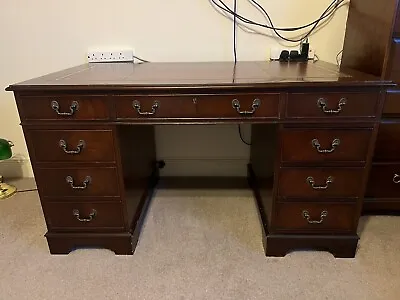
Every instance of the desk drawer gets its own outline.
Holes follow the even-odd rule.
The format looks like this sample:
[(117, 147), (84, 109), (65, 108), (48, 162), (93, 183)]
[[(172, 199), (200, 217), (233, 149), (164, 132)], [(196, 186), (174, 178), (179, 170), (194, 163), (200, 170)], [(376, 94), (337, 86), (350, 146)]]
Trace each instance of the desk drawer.
[(113, 134), (112, 130), (30, 130), (29, 133), (34, 151), (34, 155), (37, 162), (115, 162), (114, 143)]
[(400, 164), (380, 165), (373, 165), (371, 169), (366, 193), (366, 197), (383, 198), (400, 198)]
[(343, 162), (348, 161), (360, 161), (365, 162), (367, 158), (369, 144), (373, 128), (363, 129), (320, 129), (295, 129), (284, 129), (282, 136), (282, 141), (281, 160), (284, 162), (312, 162), (339, 161)]
[(288, 95), (288, 100), (286, 110), (286, 117), (291, 118), (333, 118), (370, 117), (375, 117), (377, 112), (379, 93), (293, 93)]
[(281, 230), (294, 233), (309, 232), (329, 231), (332, 233), (348, 231), (356, 231), (356, 204), (346, 203), (316, 203), (312, 202), (290, 203), (281, 202), (276, 204), (276, 212), (274, 226), (277, 230)]
[(378, 135), (376, 140), (374, 156), (374, 161), (400, 161), (400, 123), (381, 123), (379, 127)]
[(121, 203), (100, 203), (96, 202), (84, 203), (62, 203), (52, 202), (45, 205), (45, 216), (50, 228), (53, 229), (67, 230), (69, 229), (80, 230), (100, 228), (119, 228), (122, 230), (124, 226), (123, 212)]
[(351, 197), (357, 197), (361, 196), (363, 179), (365, 168), (282, 168), (280, 171), (278, 192), (281, 197), (302, 197), (313, 198), (336, 197), (340, 198)]
[(18, 105), (22, 119), (29, 120), (61, 120), (65, 121), (88, 120), (105, 120), (109, 119), (109, 110), (106, 101), (106, 96), (96, 95), (91, 96), (75, 95), (56, 95), (49, 96), (19, 96), (17, 99)]
[(198, 117), (207, 118), (241, 118), (245, 117), (260, 118), (278, 118), (279, 114), (279, 94), (238, 94), (234, 95), (206, 95), (197, 97), (197, 111)]
[(385, 102), (384, 105), (383, 114), (388, 116), (395, 115), (400, 115), (400, 90), (388, 90), (386, 94)]
[(62, 197), (76, 197), (105, 196), (114, 197), (119, 196), (119, 185), (117, 169), (113, 167), (104, 168), (88, 167), (86, 168), (38, 168), (35, 170), (36, 178), (40, 190), (41, 196), (57, 198)]
[(195, 117), (196, 113), (196, 106), (194, 97), (188, 96), (146, 96), (124, 95), (121, 95), (113, 97), (116, 105), (116, 114), (118, 119), (124, 119), (169, 118), (176, 118)]

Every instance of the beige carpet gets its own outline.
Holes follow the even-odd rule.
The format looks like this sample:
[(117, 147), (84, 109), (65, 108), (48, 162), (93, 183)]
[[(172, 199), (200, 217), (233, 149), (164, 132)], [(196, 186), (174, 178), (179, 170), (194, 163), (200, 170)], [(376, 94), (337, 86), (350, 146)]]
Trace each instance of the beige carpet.
[(360, 247), (355, 259), (335, 259), (327, 252), (292, 252), (284, 258), (266, 258), (263, 253), (260, 227), (254, 202), (250, 191), (208, 190), (158, 190), (152, 203), (136, 252), (134, 256), (116, 256), (108, 250), (77, 250), (66, 256), (51, 256), (48, 251), (47, 244), (43, 235), (46, 231), (38, 198), (36, 192), (21, 193), (0, 203), (0, 300), (19, 299), (210, 299), (319, 299), (400, 299), (400, 217), (375, 216), (362, 218)]

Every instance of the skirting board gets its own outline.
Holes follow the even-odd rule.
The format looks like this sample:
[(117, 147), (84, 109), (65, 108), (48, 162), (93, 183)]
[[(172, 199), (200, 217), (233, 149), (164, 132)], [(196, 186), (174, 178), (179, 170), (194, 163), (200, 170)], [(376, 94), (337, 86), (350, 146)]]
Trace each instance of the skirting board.
[(0, 175), (1, 175), (5, 178), (23, 178), (34, 177), (32, 169), (30, 160), (28, 159), (11, 158), (7, 160), (0, 161)]
[(218, 158), (164, 158), (160, 157), (159, 160), (164, 160), (166, 164), (164, 168), (160, 170), (160, 174), (162, 177), (175, 176), (203, 176), (226, 177), (247, 177), (247, 170), (248, 158), (232, 158), (228, 159)]

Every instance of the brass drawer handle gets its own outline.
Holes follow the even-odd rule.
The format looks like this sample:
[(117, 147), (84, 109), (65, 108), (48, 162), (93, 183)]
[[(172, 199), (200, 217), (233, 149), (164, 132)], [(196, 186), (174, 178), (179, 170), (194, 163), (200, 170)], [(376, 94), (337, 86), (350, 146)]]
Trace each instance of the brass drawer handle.
[(393, 182), (396, 184), (399, 184), (400, 182), (400, 175), (396, 174), (395, 174), (393, 178)]
[(74, 181), (72, 177), (71, 176), (67, 176), (66, 179), (66, 181), (71, 187), (73, 189), (83, 190), (86, 189), (91, 182), (92, 180), (90, 176), (86, 176), (84, 181), (83, 182), (81, 186), (76, 186), (74, 185)]
[(321, 186), (315, 185), (315, 182), (313, 177), (309, 176), (308, 178), (307, 176), (306, 182), (315, 190), (326, 190), (331, 182), (332, 184), (334, 180), (335, 179), (331, 176), (329, 176), (326, 180), (326, 181), (325, 185)]
[(141, 105), (139, 101), (138, 100), (134, 100), (132, 103), (133, 108), (137, 111), (139, 115), (154, 115), (159, 107), (160, 107), (160, 103), (158, 101), (154, 101), (153, 105), (152, 106), (152, 110), (149, 112), (142, 112), (141, 109)]
[(335, 138), (332, 142), (331, 145), (331, 149), (321, 149), (321, 146), (318, 140), (319, 139), (313, 139), (312, 142), (312, 146), (317, 149), (318, 152), (321, 153), (331, 153), (335, 151), (336, 147), (340, 145), (340, 139)]
[(252, 107), (252, 111), (241, 111), (240, 108), (240, 104), (239, 100), (235, 99), (232, 102), (232, 106), (239, 114), (244, 115), (250, 115), (254, 114), (257, 109), (261, 104), (261, 103), (260, 99), (257, 98), (253, 100)]
[(339, 114), (342, 110), (342, 108), (347, 102), (346, 98), (341, 98), (338, 103), (338, 107), (336, 110), (327, 108), (327, 100), (323, 98), (319, 98), (317, 102), (318, 107), (320, 107), (323, 112), (327, 114)]
[(79, 109), (79, 104), (77, 101), (73, 101), (71, 104), (70, 108), (70, 112), (61, 112), (59, 111), (60, 107), (59, 103), (56, 101), (52, 101), (51, 104), (51, 108), (58, 114), (56, 115), (63, 116), (73, 116), (75, 112)]
[(80, 213), (78, 209), (74, 209), (72, 212), (73, 216), (75, 216), (78, 221), (81, 222), (90, 222), (96, 217), (97, 211), (94, 209), (93, 208), (91, 213), (90, 213), (88, 218), (81, 218)]
[(324, 220), (325, 216), (326, 218), (328, 214), (328, 211), (325, 210), (321, 212), (320, 216), (320, 220), (311, 220), (311, 218), (309, 212), (307, 210), (303, 210), (302, 213), (303, 218), (305, 218), (309, 224), (322, 224)]
[(60, 140), (59, 143), (59, 145), (63, 150), (66, 154), (78, 154), (83, 150), (81, 149), (85, 148), (86, 144), (84, 140), (79, 140), (78, 144), (76, 148), (76, 150), (68, 150), (67, 148), (67, 144), (65, 140)]

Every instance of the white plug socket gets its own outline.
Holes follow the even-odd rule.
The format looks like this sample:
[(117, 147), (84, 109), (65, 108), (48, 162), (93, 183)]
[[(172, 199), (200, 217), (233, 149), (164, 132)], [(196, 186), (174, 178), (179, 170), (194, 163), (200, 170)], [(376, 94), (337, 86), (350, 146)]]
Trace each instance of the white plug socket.
[(87, 56), (88, 62), (91, 63), (112, 62), (132, 62), (134, 59), (133, 54), (133, 50), (131, 49), (115, 49), (111, 50), (96, 50), (88, 51)]

